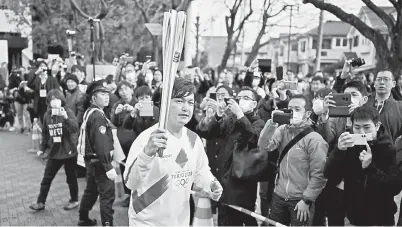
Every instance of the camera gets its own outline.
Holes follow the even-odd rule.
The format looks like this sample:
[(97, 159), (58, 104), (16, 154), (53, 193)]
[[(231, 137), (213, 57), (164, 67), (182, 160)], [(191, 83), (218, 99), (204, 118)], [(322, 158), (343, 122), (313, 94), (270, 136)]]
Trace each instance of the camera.
[(273, 114), (272, 121), (281, 125), (284, 124), (290, 124), (290, 121), (293, 115), (293, 111), (289, 109), (283, 109), (282, 112), (276, 112)]
[(348, 61), (348, 63), (353, 67), (359, 67), (363, 65), (365, 65), (365, 60), (362, 58), (355, 58)]

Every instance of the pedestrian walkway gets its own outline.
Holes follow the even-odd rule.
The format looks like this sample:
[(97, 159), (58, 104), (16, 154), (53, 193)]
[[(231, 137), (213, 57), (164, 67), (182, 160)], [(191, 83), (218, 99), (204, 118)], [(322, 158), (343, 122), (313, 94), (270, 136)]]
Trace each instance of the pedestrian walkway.
[[(43, 163), (35, 154), (26, 152), (32, 144), (29, 136), (7, 132), (0, 132), (0, 226), (66, 226), (77, 225), (78, 219), (78, 208), (70, 211), (65, 211), (63, 208), (70, 198), (63, 167), (58, 173), (52, 184), (46, 204), (46, 210), (35, 212), (29, 209), (29, 205), (36, 202), (45, 167)], [(117, 226), (128, 226), (127, 208), (123, 208), (117, 201), (114, 206), (115, 211), (114, 218), (114, 224)], [(99, 202), (97, 202), (90, 213), (90, 217), (97, 219), (100, 225)], [(79, 195), (81, 199), (86, 183), (84, 178), (78, 179), (79, 187)]]

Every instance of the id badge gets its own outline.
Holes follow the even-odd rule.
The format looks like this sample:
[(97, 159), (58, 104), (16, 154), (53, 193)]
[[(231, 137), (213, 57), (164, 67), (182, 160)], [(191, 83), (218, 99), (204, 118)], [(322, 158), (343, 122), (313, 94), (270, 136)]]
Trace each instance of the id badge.
[(45, 97), (47, 96), (47, 93), (45, 89), (41, 89), (40, 92), (40, 97), (44, 98)]
[(61, 137), (53, 137), (53, 142), (56, 143), (61, 143)]

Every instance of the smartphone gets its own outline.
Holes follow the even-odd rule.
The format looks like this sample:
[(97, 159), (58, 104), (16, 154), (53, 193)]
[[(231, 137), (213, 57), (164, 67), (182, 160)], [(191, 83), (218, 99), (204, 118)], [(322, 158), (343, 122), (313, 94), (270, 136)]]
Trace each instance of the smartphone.
[(365, 134), (351, 134), (352, 137), (354, 142), (354, 145), (366, 145), (368, 140), (367, 135)]
[(283, 84), (283, 89), (286, 90), (291, 90), (296, 91), (298, 87), (296, 86), (298, 85), (297, 81), (284, 81)]
[(270, 59), (258, 59), (258, 66), (260, 70), (263, 74), (267, 72), (271, 72), (271, 70), (272, 60)]
[(154, 116), (153, 111), (153, 101), (141, 101), (140, 104), (141, 102), (141, 107), (139, 111), (139, 115), (141, 116), (148, 117), (152, 117)]
[(224, 101), (227, 106), (228, 104), (228, 103), (230, 99), (231, 98), (224, 98)]
[(282, 66), (278, 66), (277, 68), (276, 66), (276, 76), (278, 81), (283, 80), (283, 68)]
[(60, 108), (54, 108), (56, 109), (52, 108), (51, 110), (51, 114), (52, 116), (56, 116), (60, 115)]
[(209, 96), (210, 98), (216, 101), (217, 99), (217, 94), (215, 93), (210, 93)]
[(290, 120), (291, 120), (293, 114), (292, 110), (285, 109), (281, 111), (283, 112), (275, 112), (273, 115), (272, 120), (274, 123), (278, 123), (280, 125), (286, 124), (290, 124)]
[(335, 103), (336, 107), (330, 107), (329, 110), (329, 116), (332, 117), (349, 117), (349, 106), (351, 103), (351, 95), (349, 94), (333, 94), (333, 101), (335, 101)]

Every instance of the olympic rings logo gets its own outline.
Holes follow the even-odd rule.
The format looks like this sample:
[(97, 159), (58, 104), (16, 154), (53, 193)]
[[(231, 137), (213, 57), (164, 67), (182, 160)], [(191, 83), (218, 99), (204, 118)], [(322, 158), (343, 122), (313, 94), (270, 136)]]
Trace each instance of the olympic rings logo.
[(180, 186), (184, 188), (187, 188), (189, 182), (189, 178), (184, 178), (176, 180), (175, 186), (176, 185), (178, 187)]

